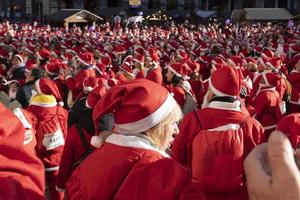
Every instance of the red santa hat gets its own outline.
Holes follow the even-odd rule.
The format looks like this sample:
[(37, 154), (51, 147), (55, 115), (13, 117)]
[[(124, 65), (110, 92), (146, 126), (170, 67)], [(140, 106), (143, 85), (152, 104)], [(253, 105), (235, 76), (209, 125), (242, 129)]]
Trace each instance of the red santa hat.
[(58, 62), (52, 62), (45, 65), (45, 71), (50, 75), (58, 75), (60, 73), (60, 69), (61, 69), (66, 67), (65, 64)]
[(62, 98), (58, 89), (58, 88), (55, 83), (51, 80), (47, 78), (42, 78), (38, 80), (37, 80), (35, 84), (38, 94), (40, 94), (53, 95), (57, 101), (59, 106), (63, 106), (64, 104), (62, 100)]
[(261, 57), (267, 59), (273, 58), (275, 54), (274, 53), (274, 52), (268, 49), (267, 49), (263, 50), (263, 52), (261, 53)]
[(281, 67), (281, 59), (279, 58), (272, 58), (266, 62), (265, 65), (268, 66), (272, 69), (276, 71), (278, 71)]
[(188, 71), (186, 67), (180, 63), (173, 63), (175, 64), (168, 65), (167, 68), (173, 73), (177, 76), (182, 78), (184, 79), (188, 79)]
[(271, 72), (267, 72), (269, 73), (262, 73), (262, 79), (265, 83), (265, 84), (269, 86), (276, 87), (280, 84), (280, 80), (281, 78), (279, 74)]
[(246, 60), (247, 64), (251, 64), (257, 66), (257, 60), (253, 59), (255, 58), (250, 57), (246, 58)]
[(18, 59), (21, 63), (22, 64), (24, 64), (24, 59), (22, 55), (18, 54), (14, 55), (14, 57)]
[(133, 77), (135, 77), (135, 75), (133, 73), (132, 64), (128, 62), (124, 62), (123, 64), (119, 66), (119, 70), (120, 69), (124, 71), (128, 74)]
[(227, 63), (235, 68), (239, 68), (242, 67), (243, 63), (243, 59), (239, 56), (230, 56), (232, 57), (228, 58)]
[(291, 58), (291, 59), (289, 63), (289, 67), (292, 68), (296, 68), (294, 67), (298, 64), (296, 63), (299, 63), (300, 59), (300, 53), (299, 53), (295, 55)]
[(209, 80), (209, 86), (213, 93), (218, 96), (230, 96), (236, 98), (239, 96), (241, 88), (241, 78), (240, 78), (238, 73), (233, 68), (229, 67), (221, 67), (212, 73), (211, 77)]
[(86, 79), (83, 82), (83, 90), (86, 94), (87, 93), (91, 92), (94, 88), (98, 86), (99, 82), (99, 79), (96, 77), (90, 77)]
[(0, 58), (4, 59), (8, 59), (9, 57), (9, 53), (2, 48), (0, 48)]
[(79, 53), (79, 57), (78, 61), (85, 65), (89, 66), (93, 66), (95, 64), (95, 60), (93, 54), (90, 52), (85, 52), (80, 54)]
[(136, 55), (133, 60), (138, 63), (142, 65), (144, 64), (144, 59), (145, 59), (144, 55)]
[(294, 113), (284, 117), (278, 122), (277, 126), (277, 130), (278, 130), (284, 133), (289, 139), (293, 147), (294, 148), (296, 149), (300, 143), (300, 134), (299, 129), (300, 131), (300, 113)]
[(42, 48), (37, 52), (37, 56), (41, 59), (43, 60), (46, 59), (50, 59), (51, 55), (50, 51), (44, 48)]
[(93, 109), (98, 101), (104, 96), (107, 91), (107, 90), (102, 84), (100, 85), (99, 85), (92, 90), (88, 95), (86, 102), (86, 104), (85, 104), (87, 108)]
[(114, 114), (115, 126), (116, 132), (124, 134), (135, 133), (141, 133), (155, 126), (169, 114), (175, 106), (176, 102), (173, 97), (169, 94), (167, 89), (160, 85), (151, 81), (144, 79), (136, 79), (138, 80), (129, 81), (123, 84), (111, 88), (95, 106), (93, 113), (93, 118), (94, 124), (98, 124), (99, 119), (104, 115), (110, 112)]

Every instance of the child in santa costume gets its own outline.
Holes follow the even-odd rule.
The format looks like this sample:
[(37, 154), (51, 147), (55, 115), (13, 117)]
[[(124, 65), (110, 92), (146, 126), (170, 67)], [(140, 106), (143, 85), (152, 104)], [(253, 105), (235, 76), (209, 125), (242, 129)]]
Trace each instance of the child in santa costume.
[(276, 73), (263, 73), (261, 81), (260, 86), (256, 94), (251, 101), (251, 105), (255, 108), (256, 112), (256, 118), (262, 125), (264, 129), (264, 141), (268, 141), (267, 140), (270, 134), (275, 129), (278, 122), (282, 117), (285, 112), (285, 105), (283, 104), (278, 91), (277, 92), (276, 87), (280, 81), (281, 77)]
[(242, 110), (242, 104), (239, 98), (241, 84), (241, 80), (235, 70), (229, 67), (222, 67), (213, 72), (209, 81), (208, 100), (208, 104), (201, 109), (186, 115), (180, 125), (180, 133), (176, 137), (172, 149), (172, 157), (192, 170), (193, 180), (204, 193), (207, 199), (238, 199), (240, 200), (247, 199), (247, 194), (245, 184), (243, 180), (243, 169), (242, 164), (243, 160), (253, 147), (260, 142), (263, 131), (261, 125)]
[(55, 83), (49, 79), (45, 78), (42, 78), (36, 81), (35, 86), (37, 91), (37, 95), (33, 96), (29, 105), (28, 110), (35, 114), (38, 120), (36, 128), (37, 147), (36, 148), (37, 155), (42, 161), (45, 167), (46, 176), (46, 180), (48, 184), (51, 199), (63, 199), (63, 193), (57, 192), (55, 188), (56, 178), (63, 149), (67, 132), (67, 123), (68, 113), (63, 107), (62, 99), (60, 95), (59, 91)]
[(0, 102), (0, 155), (1, 153), (0, 161), (0, 186), (1, 184), (0, 195), (1, 199), (16, 199), (33, 200), (31, 199), (41, 200), (45, 199), (44, 195), (45, 187), (44, 168), (42, 162), (34, 155), (30, 152), (24, 148), (24, 134), (25, 130), (20, 120), (9, 110), (2, 104)]
[(116, 133), (109, 136), (101, 148), (93, 152), (73, 173), (66, 186), (67, 195), (68, 199), (132, 199), (156, 200), (185, 199), (202, 199), (201, 193), (196, 193), (193, 189), (190, 183), (190, 177), (187, 170), (168, 156), (165, 151), (173, 140), (173, 135), (178, 133), (177, 123), (181, 116), (181, 112), (179, 107), (173, 97), (169, 94), (167, 90), (158, 84), (144, 79), (138, 79), (111, 88), (96, 105), (93, 112), (93, 118), (95, 125), (103, 115), (110, 112), (114, 112)]

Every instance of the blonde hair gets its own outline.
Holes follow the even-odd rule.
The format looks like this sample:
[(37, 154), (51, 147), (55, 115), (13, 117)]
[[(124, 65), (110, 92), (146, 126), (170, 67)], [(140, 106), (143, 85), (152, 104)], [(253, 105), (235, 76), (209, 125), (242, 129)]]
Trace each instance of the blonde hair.
[(165, 131), (165, 126), (169, 124), (178, 122), (182, 117), (182, 112), (180, 107), (176, 102), (176, 104), (172, 111), (161, 121), (156, 125), (145, 132), (145, 133), (152, 141), (158, 148), (162, 150), (163, 148), (162, 144), (163, 144), (164, 137)]

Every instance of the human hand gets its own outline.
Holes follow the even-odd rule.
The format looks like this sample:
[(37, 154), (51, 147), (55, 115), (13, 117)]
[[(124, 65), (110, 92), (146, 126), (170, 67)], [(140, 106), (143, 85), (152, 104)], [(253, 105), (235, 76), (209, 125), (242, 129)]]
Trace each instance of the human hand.
[(245, 160), (244, 165), (247, 181), (247, 185), (249, 197), (252, 200), (296, 200), (300, 199), (300, 177), (299, 170), (295, 161), (295, 158), (300, 161), (300, 154), (298, 150), (294, 156), (293, 150), (287, 137), (279, 131), (274, 131), (271, 135), (267, 144), (263, 144), (259, 145), (252, 150)]

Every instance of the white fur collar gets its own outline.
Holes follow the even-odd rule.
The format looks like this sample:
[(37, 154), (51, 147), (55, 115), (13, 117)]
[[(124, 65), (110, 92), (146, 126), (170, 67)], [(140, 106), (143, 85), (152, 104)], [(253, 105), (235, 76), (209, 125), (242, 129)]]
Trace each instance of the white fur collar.
[(120, 146), (127, 147), (138, 148), (143, 149), (156, 151), (164, 157), (168, 157), (170, 156), (166, 153), (151, 145), (150, 141), (144, 138), (136, 136), (129, 135), (113, 134), (107, 138), (106, 141), (108, 143), (114, 144)]
[(208, 106), (206, 107), (210, 108), (226, 110), (239, 111), (241, 112), (242, 111), (241, 108), (241, 104), (240, 100), (237, 100), (231, 103), (229, 102), (214, 101), (210, 102)]

